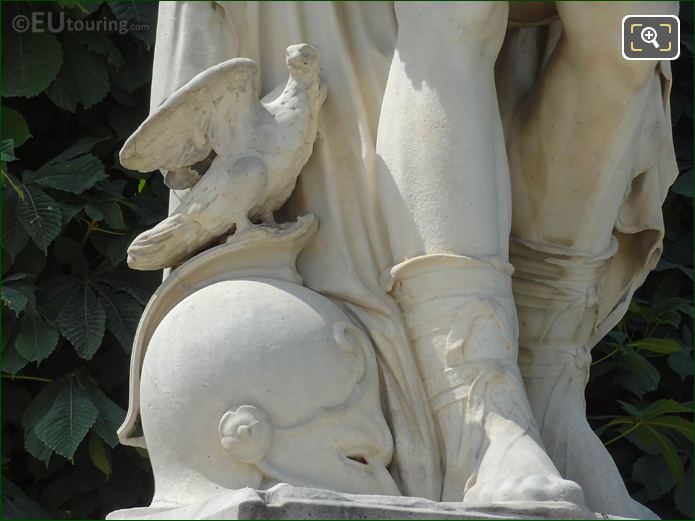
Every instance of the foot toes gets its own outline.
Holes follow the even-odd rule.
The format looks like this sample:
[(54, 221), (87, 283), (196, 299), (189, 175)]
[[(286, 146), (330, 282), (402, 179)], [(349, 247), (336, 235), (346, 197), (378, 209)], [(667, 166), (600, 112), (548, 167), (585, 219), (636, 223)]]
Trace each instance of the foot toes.
[(533, 475), (509, 477), (497, 483), (483, 482), (477, 483), (465, 495), (464, 502), (475, 504), (489, 504), (524, 501), (541, 502), (550, 501), (554, 502), (563, 501), (580, 505), (584, 505), (584, 495), (579, 485), (572, 481), (566, 480), (556, 476)]
[(569, 502), (583, 501), (583, 493), (579, 485), (571, 481), (555, 477), (551, 477), (540, 475), (532, 475), (522, 478), (517, 485), (518, 489), (517, 493), (528, 500), (541, 501), (571, 501)]

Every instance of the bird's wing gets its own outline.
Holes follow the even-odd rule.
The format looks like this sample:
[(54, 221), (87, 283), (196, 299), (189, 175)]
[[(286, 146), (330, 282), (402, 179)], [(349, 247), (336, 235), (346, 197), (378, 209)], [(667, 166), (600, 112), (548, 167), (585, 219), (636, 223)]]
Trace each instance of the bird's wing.
[(128, 169), (146, 172), (158, 169), (173, 170), (193, 165), (207, 158), (212, 150), (212, 138), (210, 134), (215, 118), (224, 118), (224, 124), (233, 126), (239, 110), (258, 102), (256, 91), (256, 81), (258, 74), (258, 66), (253, 60), (242, 58), (236, 58), (211, 67), (196, 76), (169, 96), (139, 127), (126, 142), (120, 152), (120, 163)]

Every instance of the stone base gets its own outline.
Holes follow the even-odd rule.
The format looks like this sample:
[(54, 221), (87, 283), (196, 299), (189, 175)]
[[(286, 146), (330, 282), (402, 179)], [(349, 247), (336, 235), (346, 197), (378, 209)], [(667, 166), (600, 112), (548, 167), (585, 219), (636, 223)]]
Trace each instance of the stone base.
[(387, 496), (353, 495), (321, 490), (295, 487), (281, 483), (268, 490), (245, 489), (222, 492), (215, 498), (192, 505), (136, 508), (114, 511), (106, 518), (111, 520), (180, 519), (264, 520), (277, 519), (325, 519), (329, 520), (348, 519), (468, 519), (475, 520), (498, 519), (622, 519), (617, 517), (583, 511), (573, 505), (562, 502), (524, 503), (491, 507), (471, 507), (458, 503), (441, 503), (420, 498)]

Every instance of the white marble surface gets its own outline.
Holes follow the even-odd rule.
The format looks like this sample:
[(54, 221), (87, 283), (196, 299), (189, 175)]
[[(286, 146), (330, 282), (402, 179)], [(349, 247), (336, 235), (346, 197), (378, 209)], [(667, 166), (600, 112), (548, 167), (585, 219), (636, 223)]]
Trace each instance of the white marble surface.
[(222, 492), (213, 499), (196, 504), (181, 506), (147, 507), (116, 511), (110, 514), (107, 519), (251, 519), (461, 519), (484, 520), (519, 519), (561, 519), (565, 518), (600, 519), (624, 519), (618, 517), (578, 511), (573, 506), (560, 503), (529, 506), (517, 510), (501, 508), (471, 508), (458, 503), (436, 502), (420, 498), (345, 494), (316, 489), (310, 489), (280, 484), (266, 490), (244, 489)]

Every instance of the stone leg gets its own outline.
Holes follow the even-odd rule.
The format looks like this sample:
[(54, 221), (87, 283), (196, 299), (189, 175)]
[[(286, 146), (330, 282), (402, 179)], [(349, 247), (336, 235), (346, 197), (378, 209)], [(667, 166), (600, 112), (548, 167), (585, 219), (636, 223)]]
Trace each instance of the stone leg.
[(563, 22), (563, 35), (553, 56), (527, 98), (518, 109), (509, 142), (509, 161), (514, 199), (512, 210), (512, 235), (526, 240), (566, 247), (593, 255), (603, 252), (610, 243), (614, 226), (628, 186), (634, 176), (633, 167), (634, 141), (643, 122), (643, 115), (651, 100), (648, 91), (657, 61), (628, 61), (623, 58), (619, 44), (622, 19), (626, 14), (674, 14), (676, 3), (667, 2), (557, 2), (557, 9)]
[[(630, 498), (613, 461), (586, 421), (584, 393), (590, 362), (590, 340), (598, 323), (603, 273), (617, 247), (612, 231), (633, 178), (641, 172), (635, 168), (634, 144), (644, 123), (643, 115), (655, 92), (649, 90), (657, 62), (623, 60), (619, 45), (621, 22), (626, 14), (674, 14), (675, 2), (560, 2), (556, 5), (563, 24), (563, 35), (554, 54), (532, 92), (516, 114), (509, 146), (509, 157), (514, 201), (510, 260), (515, 267), (514, 290), (520, 325), (520, 364), (533, 410), (540, 424), (542, 438), (553, 460), (565, 478), (577, 481), (584, 490), (589, 508), (596, 511), (627, 517), (654, 517), (653, 513)], [(651, 159), (659, 152), (639, 151)]]
[(583, 505), (583, 493), (577, 484), (561, 479), (541, 445), (537, 428), (525, 394), (516, 358), (517, 323), (511, 289), (511, 266), (497, 257), (475, 259), (458, 255), (431, 254), (415, 257), (397, 265), (389, 272), (388, 287), (402, 311), (421, 372), (431, 409), (439, 429), (445, 467), (442, 501), (462, 501), (470, 506), (503, 505), (516, 509), (533, 508), (545, 500), (561, 507)]
[(505, 150), (492, 69), (506, 29), (507, 2), (486, 2), (434, 5), (430, 2), (397, 2), (398, 38), (382, 107), (377, 144), (380, 194), (394, 265), (383, 281), (401, 308), (439, 432), (445, 473), (442, 500), (504, 504), (551, 499), (573, 504), (584, 503), (578, 485), (563, 480), (542, 447), (517, 367), (516, 324), (507, 259), (510, 218), (510, 186)]
[(586, 419), (584, 391), (588, 379), (591, 360), (588, 344), (597, 320), (602, 277), (616, 246), (613, 242), (603, 254), (592, 256), (568, 249), (515, 240), (511, 244), (511, 258), (515, 266), (513, 289), (520, 322), (519, 361), (530, 402), (539, 425), (544, 445), (563, 476), (581, 484), (591, 510), (632, 518), (647, 519), (656, 518), (655, 514), (632, 499), (629, 495), (616, 466), (603, 444), (593, 432)]

